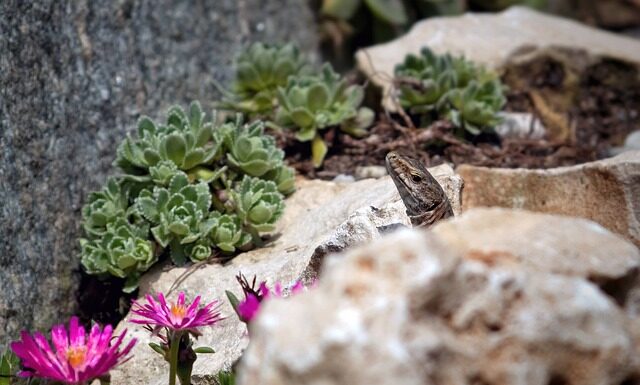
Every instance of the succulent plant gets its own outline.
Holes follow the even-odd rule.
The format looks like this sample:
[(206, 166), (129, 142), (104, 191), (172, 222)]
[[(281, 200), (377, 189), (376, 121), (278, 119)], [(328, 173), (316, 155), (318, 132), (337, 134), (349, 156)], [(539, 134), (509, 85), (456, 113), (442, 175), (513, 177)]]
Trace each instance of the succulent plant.
[(428, 48), (423, 48), (419, 56), (412, 54), (408, 54), (405, 58), (404, 62), (396, 66), (395, 71), (395, 76), (399, 85), (400, 97), (400, 103), (405, 108), (411, 108), (410, 112), (422, 112), (438, 108), (441, 103), (445, 94), (451, 89), (456, 87), (458, 83), (455, 72), (452, 65), (453, 59), (450, 55), (444, 55), (440, 56), (436, 55)]
[(274, 138), (263, 134), (263, 122), (257, 121), (247, 125), (237, 125), (236, 129), (230, 135), (230, 140), (228, 140), (228, 147), (227, 159), (230, 165), (251, 176), (260, 177), (269, 171), (283, 167), (284, 152), (276, 146)]
[(193, 102), (187, 113), (179, 107), (170, 107), (165, 125), (156, 125), (149, 117), (138, 120), (138, 138), (127, 138), (118, 149), (116, 162), (124, 172), (120, 177), (110, 179), (103, 190), (92, 193), (82, 210), (85, 239), (81, 239), (82, 263), (87, 273), (101, 275), (109, 274), (126, 279), (125, 291), (135, 290), (140, 274), (156, 262), (159, 256), (167, 253), (178, 266), (188, 261), (201, 261), (210, 257), (216, 248), (225, 252), (232, 252), (261, 244), (260, 232), (270, 231), (283, 209), (282, 195), (277, 190), (290, 194), (293, 190), (294, 171), (283, 164), (284, 152), (276, 147), (274, 138), (264, 134), (264, 124), (259, 121), (244, 125), (240, 114), (235, 120), (220, 124), (205, 121), (205, 115), (197, 102)]
[(480, 85), (473, 80), (465, 89), (454, 89), (449, 92), (448, 99), (453, 108), (449, 110), (448, 117), (456, 126), (461, 127), (474, 135), (478, 135), (486, 127), (493, 127), (502, 121), (496, 112), (501, 110), (506, 102), (503, 92), (502, 86), (498, 80), (494, 80)]
[(106, 225), (106, 232), (99, 238), (92, 240), (80, 239), (82, 254), (81, 263), (89, 274), (103, 275), (108, 274), (127, 279), (123, 290), (129, 293), (137, 288), (139, 276), (150, 268), (157, 260), (152, 242), (148, 240), (148, 226), (139, 226), (133, 225), (123, 218), (119, 218)]
[(398, 86), (400, 104), (412, 114), (422, 116), (422, 124), (427, 124), (436, 119), (448, 118), (457, 126), (475, 135), (499, 122), (498, 113), (505, 104), (504, 87), (495, 74), (462, 57), (454, 57), (448, 54), (438, 55), (427, 48), (423, 48), (419, 55), (408, 54), (404, 61), (395, 68), (396, 82)]
[(238, 216), (244, 227), (250, 232), (254, 242), (260, 244), (259, 232), (266, 232), (274, 230), (276, 221), (280, 218), (283, 213), (284, 207), (282, 194), (277, 191), (277, 187), (274, 182), (246, 176), (242, 180), (230, 193), (234, 205), (233, 209)]
[(128, 206), (127, 196), (121, 187), (121, 181), (116, 178), (109, 178), (105, 187), (100, 191), (91, 193), (87, 203), (82, 207), (83, 227), (88, 236), (93, 237), (99, 237), (105, 233), (107, 224), (119, 217), (124, 217)]
[[(407, 12), (404, 4), (402, 0), (364, 0), (366, 6), (376, 18), (386, 23), (393, 25), (402, 25), (408, 22)], [(361, 0), (323, 0), (321, 10), (322, 14), (345, 20), (350, 19), (353, 17), (363, 1)]]
[(297, 47), (291, 44), (281, 45), (269, 45), (261, 43), (253, 43), (235, 59), (236, 72), (233, 87), (233, 95), (225, 100), (224, 105), (238, 111), (249, 114), (267, 113), (276, 107), (276, 92), (278, 87), (285, 86), (289, 77), (293, 75), (299, 75), (305, 73), (309, 67), (307, 60), (299, 51)]
[(164, 160), (157, 163), (153, 166), (149, 167), (149, 173), (151, 181), (157, 185), (163, 186), (167, 186), (176, 174), (178, 174), (180, 171), (174, 162), (168, 160)]
[(210, 214), (209, 220), (203, 228), (203, 232), (208, 236), (216, 247), (226, 252), (234, 252), (236, 248), (244, 246), (251, 242), (251, 236), (242, 230), (242, 223), (239, 217), (234, 214), (222, 214), (215, 211)]
[(276, 185), (279, 192), (284, 195), (288, 195), (292, 193), (295, 189), (295, 170), (291, 167), (287, 166), (283, 166), (278, 168), (273, 169), (265, 174), (263, 175), (263, 179), (269, 180), (273, 181)]
[(139, 174), (163, 161), (171, 161), (180, 169), (186, 171), (199, 165), (211, 163), (218, 154), (218, 148), (215, 142), (210, 140), (212, 134), (213, 126), (211, 122), (205, 122), (205, 116), (198, 102), (193, 102), (190, 106), (188, 115), (180, 106), (174, 106), (169, 109), (166, 125), (157, 125), (148, 117), (141, 118), (138, 123), (138, 139), (127, 137), (118, 148), (116, 163), (122, 170), (130, 174)]
[(136, 207), (141, 215), (153, 225), (151, 231), (156, 241), (163, 247), (171, 246), (171, 256), (175, 263), (181, 265), (186, 261), (182, 245), (194, 242), (199, 238), (201, 224), (208, 215), (211, 204), (211, 196), (208, 185), (202, 182), (190, 185), (186, 174), (180, 173), (174, 176), (167, 188), (156, 186), (153, 191), (143, 190), (135, 201)]
[(278, 94), (280, 106), (275, 121), (282, 126), (295, 129), (297, 139), (301, 141), (312, 141), (312, 153), (314, 165), (319, 168), (328, 148), (317, 131), (333, 126), (337, 127), (349, 134), (356, 136), (360, 136), (366, 133), (364, 129), (370, 125), (373, 119), (373, 113), (370, 109), (360, 106), (363, 100), (364, 94), (363, 87), (356, 85), (349, 86), (327, 63), (318, 76), (291, 77), (286, 88), (280, 88)]
[(208, 238), (204, 237), (198, 240), (198, 241), (185, 245), (184, 250), (185, 253), (191, 261), (203, 261), (207, 259), (212, 255), (211, 242)]

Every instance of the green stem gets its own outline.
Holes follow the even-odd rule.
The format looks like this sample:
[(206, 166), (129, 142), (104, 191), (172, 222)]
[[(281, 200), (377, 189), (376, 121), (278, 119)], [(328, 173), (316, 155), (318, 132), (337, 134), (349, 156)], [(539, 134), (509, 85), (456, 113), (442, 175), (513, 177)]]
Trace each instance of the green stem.
[(178, 357), (180, 341), (182, 332), (174, 331), (170, 343), (170, 355), (169, 359), (170, 367), (170, 374), (169, 385), (176, 385), (176, 377), (178, 361)]

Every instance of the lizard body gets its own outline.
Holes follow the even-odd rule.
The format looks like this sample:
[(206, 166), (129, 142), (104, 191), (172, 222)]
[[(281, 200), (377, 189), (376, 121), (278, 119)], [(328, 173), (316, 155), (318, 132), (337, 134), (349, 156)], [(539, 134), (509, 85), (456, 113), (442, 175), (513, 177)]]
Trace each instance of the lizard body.
[(386, 155), (386, 167), (406, 207), (406, 212), (410, 219), (413, 227), (429, 227), (437, 221), (453, 216), (453, 212), (449, 201), (444, 191), (440, 185), (420, 161), (404, 156), (392, 151)]

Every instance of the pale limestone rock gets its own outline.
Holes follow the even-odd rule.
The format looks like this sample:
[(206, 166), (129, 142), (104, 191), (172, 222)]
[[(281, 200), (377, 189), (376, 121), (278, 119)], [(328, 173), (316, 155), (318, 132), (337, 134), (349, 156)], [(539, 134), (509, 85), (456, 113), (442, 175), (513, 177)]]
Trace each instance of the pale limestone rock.
[[(422, 47), (427, 46), (437, 53), (446, 53), (461, 54), (470, 59), (493, 69), (499, 70), (509, 61), (521, 54), (530, 55), (532, 50), (546, 51), (558, 47), (583, 50), (592, 56), (607, 57), (640, 64), (640, 41), (587, 26), (574, 21), (541, 13), (524, 7), (513, 7), (499, 14), (477, 14), (469, 13), (462, 16), (430, 18), (415, 24), (409, 33), (391, 42), (378, 45), (358, 51), (356, 57), (358, 68), (376, 84), (384, 88), (384, 95), (391, 95), (391, 82), (394, 66), (402, 62), (407, 53), (418, 53)], [(395, 105), (387, 96), (384, 103), (389, 110), (394, 111)]]
[(476, 208), (455, 219), (441, 222), (435, 225), (432, 230), (447, 246), (468, 260), (476, 260), (488, 265), (515, 266), (522, 265), (543, 271), (586, 278), (602, 286), (631, 275), (635, 277), (640, 266), (640, 250), (630, 242), (618, 235), (611, 233), (598, 224), (585, 219), (499, 208)]
[(542, 170), (488, 168), (465, 165), (459, 166), (456, 170), (464, 180), (464, 187), (462, 199), (463, 209), (468, 210), (474, 207), (493, 206), (522, 209), (539, 212), (575, 216), (589, 219), (622, 236), (640, 246), (640, 151), (628, 151), (618, 156), (600, 161), (573, 166)]
[(252, 341), (240, 365), (239, 385), (294, 384), (298, 385), (421, 384), (609, 384), (616, 385), (638, 374), (638, 354), (633, 335), (633, 325), (616, 303), (591, 283), (581, 278), (545, 272), (523, 266), (490, 265), (476, 260), (463, 258), (434, 232), (422, 232), (406, 229), (374, 242), (328, 259), (317, 288), (289, 299), (269, 301), (252, 326)]
[[(204, 301), (218, 299), (223, 301), (222, 312), (228, 317), (216, 327), (203, 329), (204, 334), (196, 344), (210, 346), (216, 350), (216, 354), (202, 355), (196, 362), (194, 368), (195, 378), (213, 374), (234, 362), (247, 344), (246, 327), (238, 321), (226, 299), (224, 291), (229, 289), (239, 295), (241, 290), (234, 276), (241, 270), (248, 278), (257, 275), (259, 280), (267, 280), (270, 284), (279, 281), (289, 284), (300, 278), (309, 279), (317, 274), (317, 269), (323, 258), (327, 251), (339, 250), (350, 245), (380, 237), (377, 227), (395, 223), (409, 223), (397, 190), (389, 177), (378, 179), (368, 179), (356, 182), (344, 183), (299, 179), (296, 193), (287, 199), (284, 216), (277, 224), (274, 240), (262, 248), (241, 254), (226, 265), (213, 264), (204, 266), (191, 272), (173, 294), (180, 290), (185, 291), (189, 299), (201, 294)], [(134, 383), (165, 385), (168, 374), (168, 366), (146, 345), (150, 340), (147, 332), (140, 327), (126, 322), (132, 315), (128, 315), (118, 329), (128, 328), (141, 342), (134, 348), (134, 356), (130, 361), (112, 372), (112, 385), (126, 385)], [(158, 269), (142, 278), (140, 295), (150, 292), (167, 292), (176, 280), (189, 269), (175, 268), (169, 271)], [(459, 206), (461, 179), (454, 175), (450, 165), (431, 170), (447, 191), (454, 192), (449, 198)]]
[(499, 115), (502, 120), (495, 128), (496, 134), (502, 138), (507, 139), (543, 139), (545, 135), (545, 128), (540, 120), (530, 113), (514, 112), (500, 112)]

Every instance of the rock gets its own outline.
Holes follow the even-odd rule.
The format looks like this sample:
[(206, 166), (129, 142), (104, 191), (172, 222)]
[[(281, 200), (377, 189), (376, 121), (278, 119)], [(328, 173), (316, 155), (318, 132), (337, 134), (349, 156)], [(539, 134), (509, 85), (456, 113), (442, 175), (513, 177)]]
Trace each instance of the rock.
[(355, 178), (359, 180), (361, 179), (374, 178), (379, 178), (384, 176), (388, 174), (386, 168), (383, 166), (371, 165), (373, 166), (360, 166), (356, 167), (355, 174)]
[[(392, 95), (390, 88), (395, 65), (403, 61), (407, 53), (418, 53), (423, 46), (427, 46), (437, 53), (449, 52), (463, 55), (469, 59), (493, 69), (499, 70), (512, 60), (516, 60), (521, 55), (530, 56), (532, 50), (546, 51), (561, 47), (585, 51), (595, 57), (600, 56), (638, 64), (640, 60), (640, 41), (586, 26), (576, 22), (542, 13), (523, 7), (513, 7), (499, 14), (477, 14), (469, 13), (462, 16), (430, 18), (415, 24), (409, 33), (391, 42), (374, 46), (357, 52), (356, 57), (358, 68), (376, 84), (384, 88), (384, 95)], [(392, 111), (396, 110), (394, 104), (387, 98), (384, 103), (385, 107)]]
[(640, 25), (640, 3), (636, 1), (616, 0), (597, 1), (585, 0), (552, 0), (547, 3), (547, 8), (551, 13), (564, 15), (582, 20), (587, 23), (597, 25), (604, 28), (619, 30), (628, 27), (634, 27)]
[[(498, 208), (476, 208), (453, 220), (438, 223), (432, 230), (447, 246), (468, 260), (477, 260), (489, 265), (522, 265), (542, 271), (585, 278), (603, 287), (630, 276), (636, 276), (640, 267), (640, 250), (630, 242), (619, 236), (608, 231), (596, 223), (584, 219)], [(623, 298), (627, 293), (620, 293), (616, 296)]]
[(626, 138), (623, 146), (610, 149), (612, 155), (617, 155), (621, 154), (626, 151), (640, 151), (640, 131), (636, 131), (629, 134)]
[[(240, 355), (247, 343), (245, 325), (240, 323), (226, 300), (224, 290), (230, 290), (240, 295), (240, 288), (234, 277), (241, 270), (248, 278), (256, 274), (259, 280), (267, 280), (270, 284), (277, 281), (291, 283), (301, 278), (307, 281), (316, 275), (326, 253), (379, 237), (377, 227), (397, 222), (408, 224), (404, 206), (394, 185), (389, 176), (381, 179), (369, 179), (348, 183), (338, 183), (315, 180), (299, 180), (296, 192), (287, 199), (284, 216), (277, 224), (274, 240), (265, 247), (241, 254), (225, 265), (206, 265), (189, 273), (175, 291), (185, 291), (190, 298), (198, 294), (208, 301), (215, 298), (223, 300), (223, 312), (227, 317), (219, 326), (206, 329), (197, 344), (214, 347), (216, 354), (204, 355), (195, 363), (194, 374), (197, 379), (213, 374), (234, 362)], [(127, 323), (129, 316), (118, 326), (120, 330), (128, 328), (142, 341), (134, 349), (134, 357), (119, 369), (112, 372), (112, 385), (122, 385), (134, 383), (152, 384), (165, 384), (168, 368), (146, 344), (150, 339), (147, 332), (140, 327)], [(159, 268), (147, 275), (142, 278), (140, 293), (157, 292), (167, 292), (173, 284), (188, 269), (176, 268), (165, 272)], [(453, 170), (447, 166), (433, 171), (449, 191), (455, 190), (447, 182), (455, 179), (455, 175), (445, 175)], [(458, 191), (453, 199), (460, 196)]]
[(575, 166), (541, 170), (487, 168), (465, 165), (459, 166), (456, 170), (464, 180), (462, 206), (465, 211), (478, 206), (493, 206), (524, 209), (539, 212), (575, 216), (589, 219), (633, 242), (636, 246), (640, 246), (640, 152), (629, 151), (615, 157)]
[(502, 112), (499, 114), (502, 121), (494, 128), (498, 136), (504, 139), (543, 139), (545, 135), (545, 128), (539, 119), (535, 118), (533, 114), (529, 113), (509, 112)]
[(315, 52), (316, 38), (313, 15), (307, 4), (297, 0), (220, 0), (213, 2), (187, 2), (171, 0), (98, 2), (83, 0), (68, 2), (45, 0), (34, 2), (4, 0), (0, 4), (0, 131), (0, 237), (2, 244), (0, 251), (0, 345), (17, 334), (20, 329), (49, 329), (53, 322), (64, 321), (76, 308), (79, 262), (80, 209), (90, 191), (99, 189), (113, 169), (116, 146), (134, 126), (141, 113), (164, 118), (164, 110), (173, 103), (185, 104), (198, 98), (205, 106), (218, 97), (214, 81), (227, 83), (231, 76), (230, 64), (233, 56), (249, 41), (295, 41), (311, 53)]
[[(633, 323), (616, 303), (595, 285), (580, 277), (552, 273), (522, 264), (489, 264), (477, 259), (463, 257), (435, 232), (420, 232), (408, 229), (328, 259), (316, 288), (294, 297), (269, 301), (252, 325), (251, 343), (240, 363), (238, 385), (305, 384), (402, 384), (406, 385), (439, 384), (606, 384), (617, 385), (637, 378), (640, 370)], [(599, 233), (600, 229), (593, 225), (584, 237)], [(466, 221), (472, 211), (450, 222)], [(520, 227), (514, 227), (511, 236), (519, 238)], [(535, 259), (540, 249), (531, 249), (530, 258)], [(486, 227), (491, 228), (496, 222), (489, 222)]]

